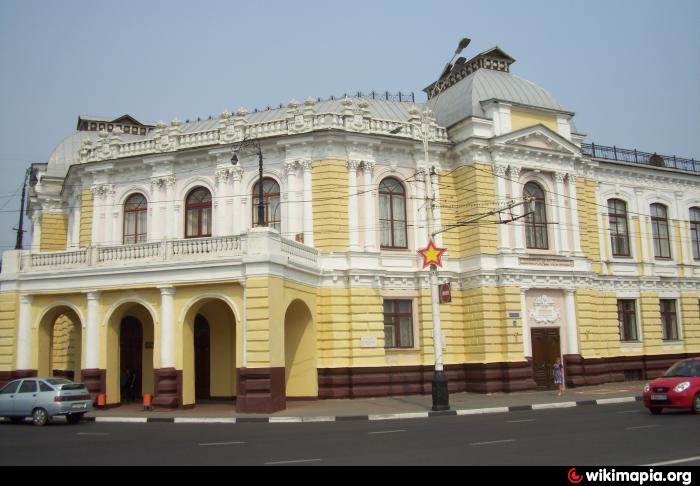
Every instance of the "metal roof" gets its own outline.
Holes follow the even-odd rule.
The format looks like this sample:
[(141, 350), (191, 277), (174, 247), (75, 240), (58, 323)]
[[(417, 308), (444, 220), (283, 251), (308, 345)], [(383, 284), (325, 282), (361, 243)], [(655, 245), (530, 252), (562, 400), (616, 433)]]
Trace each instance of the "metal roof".
[(470, 116), (485, 117), (481, 102), (493, 99), (506, 101), (528, 106), (569, 113), (551, 94), (536, 84), (510, 73), (486, 69), (479, 69), (429, 101), (428, 106), (435, 112), (439, 126), (449, 127)]

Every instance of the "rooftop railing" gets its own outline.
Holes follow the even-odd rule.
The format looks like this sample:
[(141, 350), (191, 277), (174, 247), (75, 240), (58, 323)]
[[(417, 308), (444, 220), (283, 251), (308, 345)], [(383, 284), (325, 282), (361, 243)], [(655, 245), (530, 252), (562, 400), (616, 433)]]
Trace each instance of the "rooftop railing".
[(700, 161), (696, 161), (692, 159), (679, 158), (675, 156), (668, 156), (632, 150), (613, 147), (582, 143), (581, 145), (582, 153), (595, 158), (654, 167), (673, 169), (690, 172), (700, 173)]

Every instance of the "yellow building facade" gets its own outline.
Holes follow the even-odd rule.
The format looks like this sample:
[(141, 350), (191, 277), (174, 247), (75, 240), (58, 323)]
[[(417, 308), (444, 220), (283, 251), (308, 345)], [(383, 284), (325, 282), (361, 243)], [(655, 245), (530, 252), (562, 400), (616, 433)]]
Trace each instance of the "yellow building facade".
[[(551, 387), (553, 359), (562, 357), (569, 386), (655, 377), (675, 360), (700, 354), (700, 221), (700, 174), (695, 166), (635, 152), (635, 161), (586, 143), (572, 122), (573, 115), (545, 90), (510, 73), (513, 60), (497, 47), (459, 63), (427, 89), (428, 103), (356, 98), (322, 101), (311, 99), (266, 112), (223, 112), (218, 119), (184, 123), (177, 120), (123, 133), (118, 126), (102, 131), (81, 130), (59, 147), (46, 164), (33, 165), (30, 210), (32, 242), (29, 250), (5, 252), (0, 280), (0, 380), (55, 374), (83, 381), (96, 397), (102, 393), (110, 407), (150, 393), (159, 407), (191, 407), (210, 400), (230, 401), (239, 411), (268, 413), (285, 408), (286, 401), (430, 393), (434, 362), (432, 287), (417, 252), (432, 239), (447, 250), (437, 279), (451, 287), (451, 301), (439, 305), (443, 357), (451, 391), (495, 392)], [(241, 150), (232, 164), (231, 149), (256, 139), (263, 157), (261, 182), (257, 153)], [(264, 222), (257, 219), (262, 184)]]

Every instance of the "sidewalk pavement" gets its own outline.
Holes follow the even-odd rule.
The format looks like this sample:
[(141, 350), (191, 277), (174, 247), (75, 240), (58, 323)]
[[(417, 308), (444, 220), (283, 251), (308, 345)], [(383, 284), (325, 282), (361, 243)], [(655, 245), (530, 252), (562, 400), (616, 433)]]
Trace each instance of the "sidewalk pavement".
[(95, 409), (86, 416), (86, 420), (101, 422), (164, 422), (185, 423), (226, 422), (231, 423), (260, 422), (271, 423), (358, 420), (379, 420), (421, 418), (449, 415), (462, 415), (511, 412), (515, 411), (635, 402), (641, 400), (643, 382), (625, 382), (567, 389), (562, 396), (557, 396), (557, 390), (491, 394), (455, 393), (450, 395), (451, 411), (431, 413), (432, 397), (420, 395), (378, 398), (305, 401), (287, 401), (287, 409), (268, 415), (238, 414), (233, 403), (213, 402), (199, 404), (193, 409), (162, 410), (144, 411), (141, 404), (128, 404), (112, 409)]

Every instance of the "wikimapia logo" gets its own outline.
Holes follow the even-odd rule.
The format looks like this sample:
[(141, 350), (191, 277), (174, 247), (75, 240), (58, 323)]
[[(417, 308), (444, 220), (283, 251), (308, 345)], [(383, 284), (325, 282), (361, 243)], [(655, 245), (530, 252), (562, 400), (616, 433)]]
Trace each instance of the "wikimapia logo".
[[(692, 484), (692, 472), (688, 471), (682, 472), (669, 471), (667, 472), (650, 470), (642, 471), (617, 471), (613, 469), (602, 468), (595, 471), (585, 472), (585, 479), (589, 482), (627, 482), (642, 485), (649, 482), (656, 484), (662, 482), (679, 482), (685, 486)], [(571, 484), (579, 484), (584, 480), (584, 475), (579, 474), (574, 466), (568, 471), (567, 478)]]

